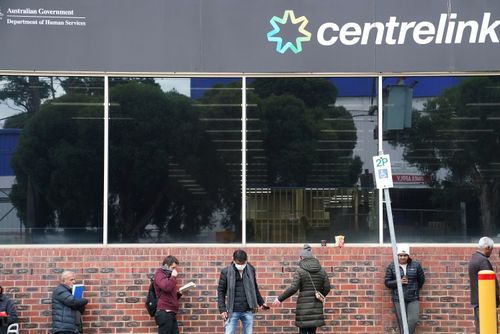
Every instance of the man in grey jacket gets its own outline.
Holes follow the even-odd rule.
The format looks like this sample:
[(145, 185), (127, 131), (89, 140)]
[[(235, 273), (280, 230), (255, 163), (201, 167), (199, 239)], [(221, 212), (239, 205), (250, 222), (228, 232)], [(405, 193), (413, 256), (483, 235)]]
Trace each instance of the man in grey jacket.
[(256, 279), (255, 268), (247, 262), (248, 257), (245, 251), (238, 249), (233, 254), (233, 262), (222, 270), (218, 285), (218, 305), (219, 311), (224, 322), (225, 334), (234, 334), (236, 330), (239, 319), (244, 329), (244, 334), (252, 334), (253, 328), (253, 314), (260, 307), (264, 309), (269, 308), (261, 296)]
[[(494, 244), (493, 240), (488, 237), (481, 237), (478, 243), (478, 249), (471, 257), (468, 267), (470, 282), (470, 297), (471, 305), (474, 310), (476, 333), (479, 334), (479, 314), (478, 291), (478, 273), (482, 270), (489, 270), (493, 271), (493, 268), (489, 260), (493, 250)], [(496, 305), (499, 306), (499, 291), (498, 280), (495, 278), (496, 292)]]
[(52, 297), (52, 328), (54, 334), (79, 334), (81, 331), (81, 313), (84, 311), (85, 305), (89, 302), (83, 298), (79, 299), (75, 298), (72, 293), (72, 288), (75, 281), (75, 274), (70, 271), (64, 271), (61, 276), (61, 283), (54, 289)]

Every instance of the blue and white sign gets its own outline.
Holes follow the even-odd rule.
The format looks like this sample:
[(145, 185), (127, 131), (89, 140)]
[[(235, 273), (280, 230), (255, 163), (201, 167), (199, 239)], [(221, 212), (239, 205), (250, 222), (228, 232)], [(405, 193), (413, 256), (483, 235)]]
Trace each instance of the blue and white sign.
[(378, 189), (391, 188), (393, 187), (392, 171), (391, 169), (390, 156), (388, 155), (373, 156), (374, 169), (374, 173), (376, 182), (376, 186)]

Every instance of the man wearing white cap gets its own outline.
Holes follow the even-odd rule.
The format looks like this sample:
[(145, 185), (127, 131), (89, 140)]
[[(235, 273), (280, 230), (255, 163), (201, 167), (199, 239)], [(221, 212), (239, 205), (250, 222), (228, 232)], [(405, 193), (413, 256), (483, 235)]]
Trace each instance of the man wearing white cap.
[(419, 291), (422, 287), (425, 281), (425, 274), (420, 264), (410, 258), (410, 248), (408, 244), (398, 244), (397, 248), (399, 267), (398, 271), (395, 270), (394, 263), (389, 264), (386, 270), (385, 279), (385, 285), (392, 290), (392, 297), (401, 333), (403, 333), (403, 329), (399, 297), (397, 288), (396, 273), (400, 275), (402, 284), (409, 331), (410, 334), (414, 333), (416, 327), (419, 319)]

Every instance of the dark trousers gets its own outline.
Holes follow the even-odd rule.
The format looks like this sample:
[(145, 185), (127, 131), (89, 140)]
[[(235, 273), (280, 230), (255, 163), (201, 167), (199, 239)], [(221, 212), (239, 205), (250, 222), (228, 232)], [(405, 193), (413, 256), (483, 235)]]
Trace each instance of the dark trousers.
[(474, 316), (475, 322), (476, 334), (478, 334), (480, 333), (479, 318), (479, 308), (480, 307), (476, 306), (474, 308)]
[(172, 312), (168, 312), (161, 310), (155, 314), (155, 320), (158, 326), (158, 334), (179, 334), (178, 323), (176, 318), (176, 314)]
[[(406, 311), (409, 334), (413, 334), (418, 323), (419, 317), (419, 300), (409, 302), (405, 303), (405, 307)], [(400, 329), (400, 333), (404, 333), (403, 329), (401, 313), (400, 305), (399, 300), (398, 302), (394, 302), (397, 318)]]
[(316, 327), (311, 327), (313, 328), (299, 328), (299, 334), (315, 334), (316, 332)]

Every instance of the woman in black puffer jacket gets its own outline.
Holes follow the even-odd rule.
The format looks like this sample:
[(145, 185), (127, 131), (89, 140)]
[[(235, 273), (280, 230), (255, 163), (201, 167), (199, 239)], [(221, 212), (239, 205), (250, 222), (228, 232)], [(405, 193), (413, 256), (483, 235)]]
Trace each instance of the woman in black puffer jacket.
[(317, 327), (325, 325), (323, 309), (323, 302), (319, 300), (315, 297), (315, 291), (320, 292), (324, 297), (328, 294), (331, 288), (328, 276), (317, 259), (313, 257), (310, 245), (305, 244), (303, 249), (300, 253), (300, 257), (299, 266), (295, 272), (290, 287), (285, 290), (274, 302), (275, 306), (279, 304), (299, 291), (296, 308), (296, 326), (299, 327), (299, 334), (315, 334)]

